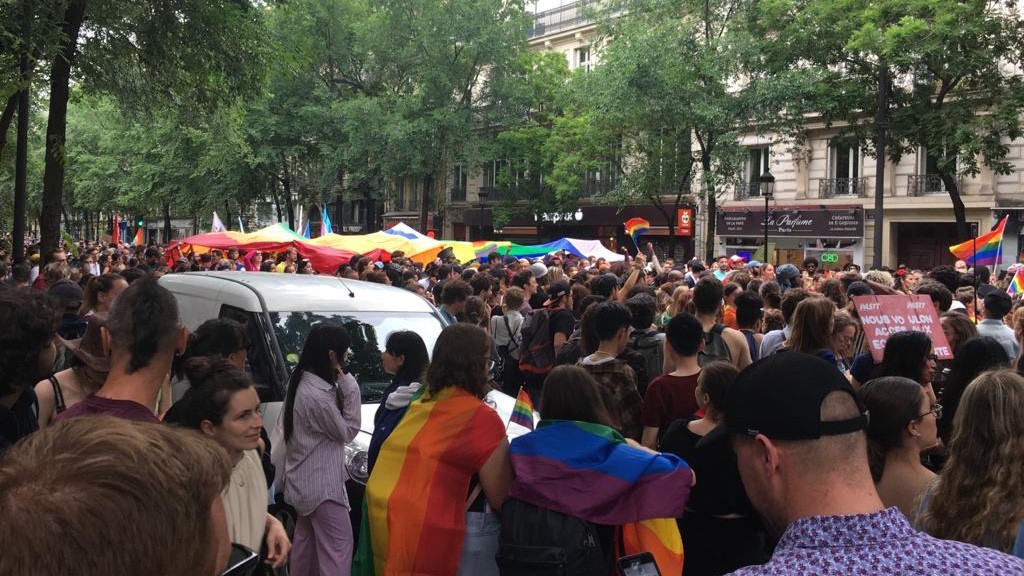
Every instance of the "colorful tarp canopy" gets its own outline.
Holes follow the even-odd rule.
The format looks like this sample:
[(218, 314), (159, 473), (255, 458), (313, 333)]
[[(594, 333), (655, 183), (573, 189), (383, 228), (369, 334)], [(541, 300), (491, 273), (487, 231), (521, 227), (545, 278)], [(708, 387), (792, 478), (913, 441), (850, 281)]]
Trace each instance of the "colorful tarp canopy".
[(309, 259), (314, 268), (320, 273), (334, 273), (339, 265), (349, 261), (353, 256), (366, 255), (379, 260), (395, 251), (401, 251), (413, 261), (425, 264), (434, 260), (443, 249), (450, 248), (457, 259), (463, 263), (482, 258), (493, 252), (528, 258), (537, 257), (561, 250), (579, 257), (599, 257), (611, 262), (624, 260), (624, 256), (608, 250), (599, 241), (564, 238), (540, 245), (521, 245), (503, 241), (485, 241), (469, 242), (432, 239), (401, 223), (387, 230), (364, 235), (341, 235), (332, 233), (313, 239), (304, 238), (281, 222), (250, 233), (227, 231), (199, 234), (169, 245), (168, 249), (178, 248), (183, 252), (193, 251), (201, 253), (214, 249), (238, 248), (243, 251), (253, 250), (279, 252), (294, 246), (302, 258)]

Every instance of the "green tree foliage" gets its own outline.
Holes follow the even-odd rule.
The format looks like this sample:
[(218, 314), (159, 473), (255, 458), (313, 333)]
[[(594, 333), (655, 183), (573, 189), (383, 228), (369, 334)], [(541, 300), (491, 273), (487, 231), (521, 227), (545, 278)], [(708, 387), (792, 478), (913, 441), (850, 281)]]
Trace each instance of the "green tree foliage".
[[(1010, 171), (1005, 142), (1021, 136), (1020, 118), (1024, 96), (1019, 76), (1024, 40), (1020, 16), (1014, 4), (984, 0), (945, 2), (934, 0), (771, 0), (763, 4), (762, 33), (773, 41), (766, 45), (766, 69), (796, 68), (817, 87), (812, 97), (794, 103), (795, 108), (821, 114), (826, 122), (841, 125), (841, 133), (861, 141), (872, 155), (896, 161), (920, 147), (928, 151), (950, 197), (960, 237), (970, 236), (958, 177), (977, 174), (983, 164), (1002, 174)], [(875, 194), (880, 198), (883, 163), (879, 162)], [(876, 230), (876, 260), (880, 257), (881, 229)]]

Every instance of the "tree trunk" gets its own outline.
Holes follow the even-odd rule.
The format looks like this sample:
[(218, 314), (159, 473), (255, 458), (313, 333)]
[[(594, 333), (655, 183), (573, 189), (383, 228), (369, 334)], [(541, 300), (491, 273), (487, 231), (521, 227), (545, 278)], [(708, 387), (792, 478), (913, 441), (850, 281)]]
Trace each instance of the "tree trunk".
[(942, 181), (952, 202), (958, 238), (968, 238), (972, 236), (970, 227), (967, 221), (966, 214), (966, 209), (959, 190), (959, 183), (955, 175), (940, 170), (939, 174)]
[(77, 41), (86, 10), (87, 0), (71, 0), (65, 12), (59, 53), (53, 58), (50, 77), (50, 102), (46, 134), (45, 166), (43, 180), (42, 210), (40, 217), (40, 235), (41, 259), (48, 259), (60, 241), (60, 223), (65, 167), (65, 145), (70, 76), (77, 50)]
[[(27, 86), (17, 93), (18, 122), (17, 131), (14, 193), (13, 206), (12, 255), (14, 263), (18, 263), (25, 258), (25, 237), (27, 216), (26, 212), (28, 139), (30, 110), (29, 91)], [(27, 68), (27, 56), (23, 54), (21, 63), (23, 74)]]
[(232, 215), (229, 201), (225, 199), (224, 204), (226, 221), (225, 219), (225, 228), (229, 231), (232, 221)]
[(163, 205), (164, 227), (163, 225), (164, 231), (163, 233), (164, 235), (163, 243), (165, 244), (171, 241), (172, 231), (170, 208), (169, 203), (165, 202)]
[(287, 159), (285, 162), (282, 183), (285, 196), (285, 203), (288, 219), (289, 228), (302, 235), (303, 230), (295, 230), (295, 219), (294, 210), (291, 187), (291, 179)]
[(709, 175), (712, 169), (711, 162), (711, 156), (707, 153), (702, 153), (701, 160), (702, 172), (703, 172), (706, 185), (707, 207), (705, 218), (706, 224), (705, 251), (705, 262), (710, 264), (714, 256), (717, 210), (717, 202), (715, 190)]
[(421, 198), (420, 215), (420, 232), (426, 234), (429, 228), (429, 224), (428, 220), (429, 216), (429, 203), (431, 196), (431, 191), (434, 181), (434, 177), (432, 173), (429, 173), (424, 176), (423, 183), (423, 193)]
[(2, 114), (0, 114), (0, 159), (2, 159), (2, 155), (7, 143), (7, 134), (9, 130), (15, 114), (19, 108), (19, 100), (21, 91), (12, 94), (8, 99), (3, 110)]
[(270, 189), (272, 201), (274, 205), (277, 222), (283, 222), (283, 217), (282, 208), (278, 191), (278, 179), (275, 173), (271, 178), (271, 187)]
[(884, 213), (884, 185), (887, 141), (888, 137), (887, 126), (889, 107), (889, 73), (886, 61), (881, 61), (879, 65), (878, 90), (878, 104), (875, 115), (875, 134), (876, 157), (874, 212), (874, 231), (872, 261), (872, 267), (879, 268), (883, 265)]

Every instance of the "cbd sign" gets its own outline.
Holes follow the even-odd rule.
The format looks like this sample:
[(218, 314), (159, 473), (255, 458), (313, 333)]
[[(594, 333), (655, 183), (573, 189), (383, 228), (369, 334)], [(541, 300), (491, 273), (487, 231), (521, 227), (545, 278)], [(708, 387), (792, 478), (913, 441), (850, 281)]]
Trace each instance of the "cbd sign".
[(824, 263), (838, 263), (840, 259), (839, 254), (834, 252), (822, 252), (819, 256), (820, 261)]
[(677, 235), (687, 237), (693, 236), (693, 209), (689, 208), (680, 208), (677, 212), (677, 220), (676, 225), (677, 231)]

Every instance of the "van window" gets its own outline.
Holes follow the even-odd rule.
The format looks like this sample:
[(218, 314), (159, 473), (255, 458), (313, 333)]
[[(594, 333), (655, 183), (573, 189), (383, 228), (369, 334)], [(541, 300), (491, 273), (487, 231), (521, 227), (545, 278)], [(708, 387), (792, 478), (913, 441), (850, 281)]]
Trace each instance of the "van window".
[(353, 374), (360, 385), (363, 403), (379, 402), (392, 377), (384, 373), (380, 356), (389, 335), (395, 330), (412, 330), (423, 338), (429, 352), (432, 348), (443, 327), (438, 317), (426, 312), (413, 313), (375, 312), (297, 312), (270, 312), (270, 318), (286, 365), (290, 372), (297, 363), (306, 338), (312, 326), (322, 322), (329, 322), (342, 325), (348, 330), (353, 341), (346, 371)]
[(262, 402), (283, 401), (286, 383), (280, 374), (271, 354), (273, 347), (271, 334), (267, 331), (260, 329), (260, 314), (227, 305), (223, 305), (220, 312), (220, 318), (230, 319), (241, 323), (245, 328), (250, 344), (247, 351), (246, 364), (246, 371), (252, 380)]

